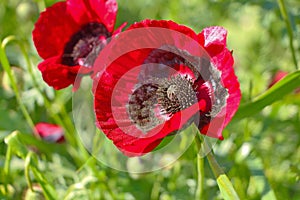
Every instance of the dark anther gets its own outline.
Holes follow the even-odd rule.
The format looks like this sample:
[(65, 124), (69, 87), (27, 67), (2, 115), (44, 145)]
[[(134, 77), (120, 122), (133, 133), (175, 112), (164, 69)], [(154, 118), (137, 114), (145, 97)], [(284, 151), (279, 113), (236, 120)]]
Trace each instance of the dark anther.
[(134, 123), (138, 125), (140, 129), (146, 132), (150, 130), (159, 124), (160, 124), (160, 121), (156, 118), (154, 110), (154, 107), (157, 101), (156, 102), (156, 97), (157, 85), (155, 84), (147, 83), (149, 84), (144, 84), (136, 89), (130, 97), (128, 107), (128, 112), (131, 119)]
[(72, 36), (70, 40), (65, 46), (64, 53), (62, 57), (62, 64), (70, 66), (81, 65), (89, 67), (92, 66), (99, 53), (103, 48), (106, 44), (106, 40), (112, 35), (106, 28), (103, 24), (98, 23), (94, 22), (95, 23), (89, 23), (82, 27), (81, 30), (76, 33)]

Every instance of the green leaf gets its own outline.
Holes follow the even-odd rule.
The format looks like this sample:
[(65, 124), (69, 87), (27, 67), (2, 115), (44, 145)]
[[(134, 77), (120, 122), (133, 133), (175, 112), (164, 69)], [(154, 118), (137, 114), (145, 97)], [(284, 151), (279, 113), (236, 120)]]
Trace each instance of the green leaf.
[(237, 194), (231, 182), (220, 166), (217, 162), (212, 152), (209, 152), (207, 156), (210, 166), (217, 180), (217, 183), (223, 198), (226, 200), (238, 200), (240, 199)]
[(286, 95), (290, 93), (298, 87), (300, 87), (300, 70), (289, 74), (277, 83), (264, 93), (256, 98), (251, 102), (246, 103), (241, 105), (238, 110), (233, 119), (233, 120), (237, 120), (245, 118), (253, 115), (259, 112), (265, 107), (269, 105), (270, 105), (276, 101), (280, 100)]
[(18, 135), (21, 134), (17, 131), (14, 131), (4, 139), (5, 143), (11, 148), (12, 152), (16, 154), (22, 158), (25, 159), (26, 155), (27, 155), (28, 151), (25, 145), (20, 141)]
[(36, 147), (39, 151), (47, 155), (50, 155), (54, 153), (58, 153), (61, 155), (68, 156), (68, 153), (65, 144), (60, 144), (47, 142), (43, 140), (36, 138), (34, 135), (30, 134), (22, 133), (18, 133), (18, 137), (19, 139), (24, 145), (28, 146), (32, 146)]
[(25, 159), (26, 156), (28, 152), (28, 147), (32, 147), (32, 146), (36, 147), (39, 151), (47, 155), (50, 155), (54, 153), (59, 153), (59, 154), (67, 156), (68, 154), (66, 147), (64, 144), (59, 144), (46, 142), (42, 140), (38, 139), (31, 134), (21, 133), (19, 131), (15, 131), (8, 135), (5, 139), (5, 143), (12, 148), (13, 152), (22, 158)]
[(239, 199), (236, 192), (233, 187), (232, 184), (228, 178), (225, 174), (221, 174), (217, 179), (217, 183), (221, 192), (221, 193), (225, 200), (235, 200)]

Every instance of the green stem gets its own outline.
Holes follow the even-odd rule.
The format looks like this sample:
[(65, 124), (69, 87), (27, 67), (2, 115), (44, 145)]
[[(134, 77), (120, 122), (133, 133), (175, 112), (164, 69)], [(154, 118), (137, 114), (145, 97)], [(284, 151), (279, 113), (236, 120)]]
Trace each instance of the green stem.
[(53, 200), (57, 199), (57, 195), (55, 190), (52, 185), (48, 184), (45, 178), (42, 174), (36, 167), (31, 167), (31, 171), (32, 171), (35, 177), (39, 183), (42, 189), (46, 199), (49, 200)]
[[(42, 189), (44, 195), (47, 200), (53, 200), (57, 199), (57, 194), (55, 188), (52, 186), (54, 185), (48, 182), (48, 181), (42, 172), (39, 171), (38, 166), (38, 159), (35, 153), (29, 151), (27, 155), (26, 154), (25, 165), (25, 170), (27, 167), (28, 173), (28, 180), (30, 183), (31, 185), (31, 181), (29, 175), (29, 170), (31, 170), (34, 176), (36, 181), (38, 182)], [(31, 189), (33, 191), (34, 191), (32, 187)], [(30, 188), (30, 185), (29, 186)]]
[(196, 195), (196, 199), (205, 199), (203, 198), (204, 194), (204, 158), (199, 154), (197, 154), (197, 172), (198, 176), (197, 183), (198, 181), (197, 186)]
[[(67, 141), (70, 142), (71, 146), (75, 148), (79, 147), (80, 151), (83, 155), (84, 156), (84, 160), (88, 158), (89, 157), (84, 147), (79, 140), (79, 139), (74, 128), (74, 126), (64, 106), (61, 106), (60, 113), (61, 111), (61, 117), (60, 115), (56, 115), (52, 110), (53, 109), (47, 109), (50, 115), (54, 120), (56, 124), (59, 124), (63, 126), (65, 130), (65, 136)], [(19, 46), (27, 64), (27, 69), (31, 78), (32, 78), (34, 86), (42, 96), (44, 101), (44, 103), (47, 108), (51, 108), (51, 104), (39, 85), (37, 80), (33, 72), (33, 67), (31, 63), (25, 48), (23, 44), (21, 42), (17, 41), (17, 43)]]
[(161, 186), (161, 183), (163, 180), (162, 181), (163, 177), (159, 175), (161, 174), (157, 174), (156, 179), (153, 185), (151, 193), (150, 199), (153, 200), (159, 199), (160, 190)]
[(197, 149), (197, 176), (198, 174), (197, 182), (197, 186), (196, 190), (195, 199), (204, 199), (204, 159), (202, 155), (200, 155), (199, 150), (201, 149), (202, 141), (199, 135), (198, 134), (195, 138)]
[(223, 174), (225, 174), (221, 167), (220, 166), (217, 162), (211, 150), (207, 155), (207, 158), (210, 166), (212, 170), (215, 177), (217, 178)]
[(5, 159), (4, 170), (4, 180), (5, 178), (4, 182), (5, 192), (8, 193), (8, 186), (7, 188), (9, 178), (10, 164), (10, 163), (12, 156), (12, 147), (8, 145), (7, 148)]
[[(19, 46), (26, 62), (27, 64), (27, 69), (32, 80), (33, 80), (33, 84), (34, 86), (42, 96), (44, 101), (44, 103), (47, 108), (51, 108), (51, 104), (40, 87), (40, 83), (39, 85), (35, 75), (34, 74), (32, 65), (30, 61), (30, 59), (23, 44), (21, 42), (17, 41), (17, 43)], [(63, 124), (63, 122), (60, 117), (53, 112), (52, 109), (47, 109), (47, 110), (52, 118), (53, 117), (54, 120), (56, 124), (64, 125)]]
[[(198, 130), (195, 125), (193, 125), (195, 130), (197, 130), (195, 139), (198, 150), (198, 156), (201, 156), (200, 151), (204, 152), (208, 152), (207, 154), (207, 158), (210, 166), (216, 179), (219, 188), (222, 195), (225, 200), (239, 200), (239, 198), (232, 184), (214, 157), (212, 149), (209, 147), (207, 143), (200, 134)], [(198, 186), (197, 190), (203, 191), (203, 183), (204, 175), (203, 168), (204, 167), (200, 164), (204, 161), (199, 160), (200, 165), (198, 167), (199, 168), (198, 172)], [(198, 199), (204, 199), (200, 197), (196, 195), (197, 200)]]
[(64, 123), (68, 129), (70, 134), (69, 137), (69, 139), (72, 139), (74, 144), (78, 147), (81, 153), (83, 154), (84, 158), (84, 159), (88, 159), (90, 157), (85, 148), (80, 140), (80, 138), (77, 133), (73, 123), (64, 106), (62, 106), (61, 109), (61, 113), (63, 120), (64, 118)]
[(26, 157), (25, 160), (25, 168), (24, 172), (26, 181), (30, 190), (33, 192), (34, 192), (33, 185), (32, 187), (32, 182), (30, 176), (30, 168), (31, 156), (32, 152), (29, 152)]
[(40, 90), (40, 85), (39, 85), (37, 80), (33, 72), (33, 68), (29, 57), (25, 47), (22, 42), (18, 41), (16, 41), (19, 46), (20, 49), (23, 55), (27, 65), (27, 69), (31, 78), (33, 81), (34, 86), (39, 90)]
[(286, 7), (285, 2), (284, 0), (277, 0), (280, 10), (282, 16), (286, 24), (287, 32), (288, 30), (289, 40), (290, 49), (291, 51), (293, 60), (296, 70), (298, 70), (298, 65), (297, 60), (293, 43), (293, 31), (291, 22), (289, 17), (287, 11)]
[(116, 196), (110, 187), (109, 184), (107, 184), (108, 179), (105, 173), (103, 174), (104, 171), (98, 168), (96, 168), (98, 162), (95, 157), (91, 156), (86, 160), (86, 161), (77, 171), (78, 174), (86, 168), (84, 167), (89, 167), (93, 172), (96, 177), (97, 177), (99, 182), (99, 186), (103, 191), (108, 192), (111, 198), (112, 199), (114, 200), (118, 198)]
[(24, 116), (28, 124), (33, 131), (34, 129), (34, 124), (27, 110), (22, 101), (19, 90), (17, 86), (17, 84), (7, 57), (5, 51), (5, 46), (11, 41), (15, 40), (16, 39), (12, 36), (6, 38), (1, 42), (0, 53), (0, 61), (4, 69), (8, 75), (10, 82), (16, 97), (17, 101)]
[[(5, 47), (9, 42), (16, 41), (25, 57), (28, 67), (28, 71), (34, 82), (34, 85), (38, 91), (42, 94), (46, 107), (51, 107), (51, 105), (47, 98), (43, 94), (35, 78), (33, 73), (31, 64), (24, 48), (16, 38), (11, 36), (4, 39), (1, 44), (0, 51), (0, 60), (4, 69), (8, 75), (14, 92), (18, 103), (25, 118), (31, 129), (34, 131), (34, 124), (25, 106), (22, 101), (19, 90), (17, 86), (15, 78), (11, 70), (11, 67), (5, 52)], [(82, 163), (82, 161), (88, 158), (88, 154), (83, 146), (80, 142), (77, 136), (74, 137), (75, 133), (75, 129), (63, 105), (62, 107), (62, 117), (64, 121), (58, 116), (53, 113), (51, 113), (56, 123), (62, 124), (65, 129), (65, 133), (66, 138), (70, 143), (73, 148), (70, 153), (77, 158), (78, 154), (75, 149), (79, 148), (84, 158), (77, 160), (78, 164)]]
[[(17, 41), (16, 41), (20, 48), (25, 60), (27, 64), (27, 69), (32, 80), (33, 80), (33, 84), (34, 86), (42, 96), (44, 101), (44, 103), (47, 108), (51, 108), (51, 104), (38, 83), (36, 77), (33, 72), (33, 68), (27, 53), (25, 48), (23, 44), (21, 42)], [(72, 125), (70, 130), (70, 126), (69, 123), (65, 131), (67, 140), (71, 143), (72, 146), (76, 146), (76, 142), (74, 140), (73, 134), (74, 130), (72, 130)], [(59, 124), (65, 127), (64, 122), (60, 117), (60, 116), (55, 114), (52, 110), (53, 109), (46, 109), (54, 120), (56, 124)], [(66, 118), (65, 109), (63, 105), (61, 110), (65, 111), (64, 112), (64, 114), (62, 118)]]

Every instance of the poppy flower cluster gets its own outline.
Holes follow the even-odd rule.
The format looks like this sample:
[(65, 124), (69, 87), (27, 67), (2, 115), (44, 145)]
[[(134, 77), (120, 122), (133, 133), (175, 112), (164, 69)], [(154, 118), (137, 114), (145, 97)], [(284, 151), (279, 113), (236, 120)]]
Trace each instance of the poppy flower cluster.
[[(58, 90), (75, 83), (76, 76), (90, 75), (94, 82), (93, 90), (94, 98), (94, 109), (97, 127), (109, 138), (120, 151), (129, 156), (139, 156), (154, 150), (166, 136), (175, 134), (193, 123), (197, 125), (201, 133), (219, 139), (223, 139), (222, 132), (233, 116), (238, 108), (241, 96), (238, 81), (233, 68), (234, 61), (232, 51), (228, 50), (226, 42), (227, 32), (224, 28), (216, 26), (205, 28), (198, 34), (188, 27), (164, 20), (145, 20), (135, 23), (122, 33), (120, 28), (113, 32), (117, 8), (116, 2), (112, 0), (85, 1), (75, 0), (69, 0), (65, 2), (56, 3), (41, 14), (33, 32), (33, 39), (40, 56), (45, 60), (38, 66), (46, 83)], [(116, 52), (121, 53), (112, 62), (108, 63), (101, 58), (113, 57)], [(120, 39), (124, 35), (140, 31), (138, 35), (127, 39)], [(121, 46), (126, 46), (129, 51), (120, 52)], [(64, 19), (59, 22), (53, 19), (62, 18), (62, 14)], [(138, 46), (143, 42), (143, 47)], [(118, 37), (113, 36), (118, 33)]]

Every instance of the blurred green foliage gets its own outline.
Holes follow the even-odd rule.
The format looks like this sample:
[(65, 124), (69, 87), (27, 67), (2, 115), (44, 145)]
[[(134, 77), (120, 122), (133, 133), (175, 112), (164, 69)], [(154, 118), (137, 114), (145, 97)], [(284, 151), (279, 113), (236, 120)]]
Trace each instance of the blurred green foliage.
[[(179, 160), (170, 167), (156, 172), (144, 174), (130, 174), (111, 169), (89, 157), (77, 146), (76, 142), (59, 145), (48, 144), (33, 137), (30, 128), (23, 117), (6, 73), (1, 66), (0, 71), (0, 165), (1, 172), (0, 199), (23, 199), (28, 195), (37, 196), (42, 194), (29, 194), (28, 181), (24, 176), (26, 165), (25, 159), (28, 152), (36, 152), (34, 165), (29, 164), (28, 175), (36, 189), (34, 193), (39, 193), (40, 183), (44, 181), (49, 196), (54, 195), (68, 199), (159, 199), (163, 200), (176, 199), (194, 199), (197, 185), (196, 152), (193, 144)], [(272, 76), (278, 69), (292, 73), (295, 68), (290, 48), (288, 31), (276, 1), (266, 0), (240, 1), (224, 0), (142, 0), (118, 0), (119, 10), (117, 18), (117, 27), (124, 22), (130, 24), (147, 18), (156, 19), (169, 19), (192, 28), (197, 32), (208, 26), (218, 25), (223, 26), (228, 30), (228, 47), (233, 50), (235, 61), (235, 70), (241, 85), (242, 97), (242, 104), (250, 101), (267, 90)], [(214, 148), (216, 156), (231, 180), (241, 199), (300, 199), (300, 93), (292, 92), (271, 105), (267, 106), (258, 113), (244, 119), (235, 120), (224, 131), (225, 140), (217, 143)], [(64, 119), (61, 123), (67, 130), (72, 125), (67, 120), (66, 112), (71, 117), (72, 108), (71, 101), (72, 96), (70, 88), (56, 92), (44, 83), (36, 67), (40, 59), (32, 43), (31, 32), (41, 10), (53, 4), (54, 0), (0, 0), (0, 41), (13, 34), (19, 42), (11, 42), (5, 50), (17, 81), (23, 103), (35, 123), (42, 121), (57, 122), (56, 115)], [(300, 2), (296, 0), (288, 0), (286, 6), (294, 37), (293, 43), (297, 58), (300, 59)], [(204, 199), (222, 199), (215, 180), (206, 160), (204, 164), (205, 170)], [(39, 85), (38, 90), (29, 72), (29, 64), (33, 65), (33, 73)], [(19, 130), (19, 134), (10, 135), (8, 141), (7, 136), (15, 130)], [(22, 52), (19, 44), (25, 48), (26, 53)]]

